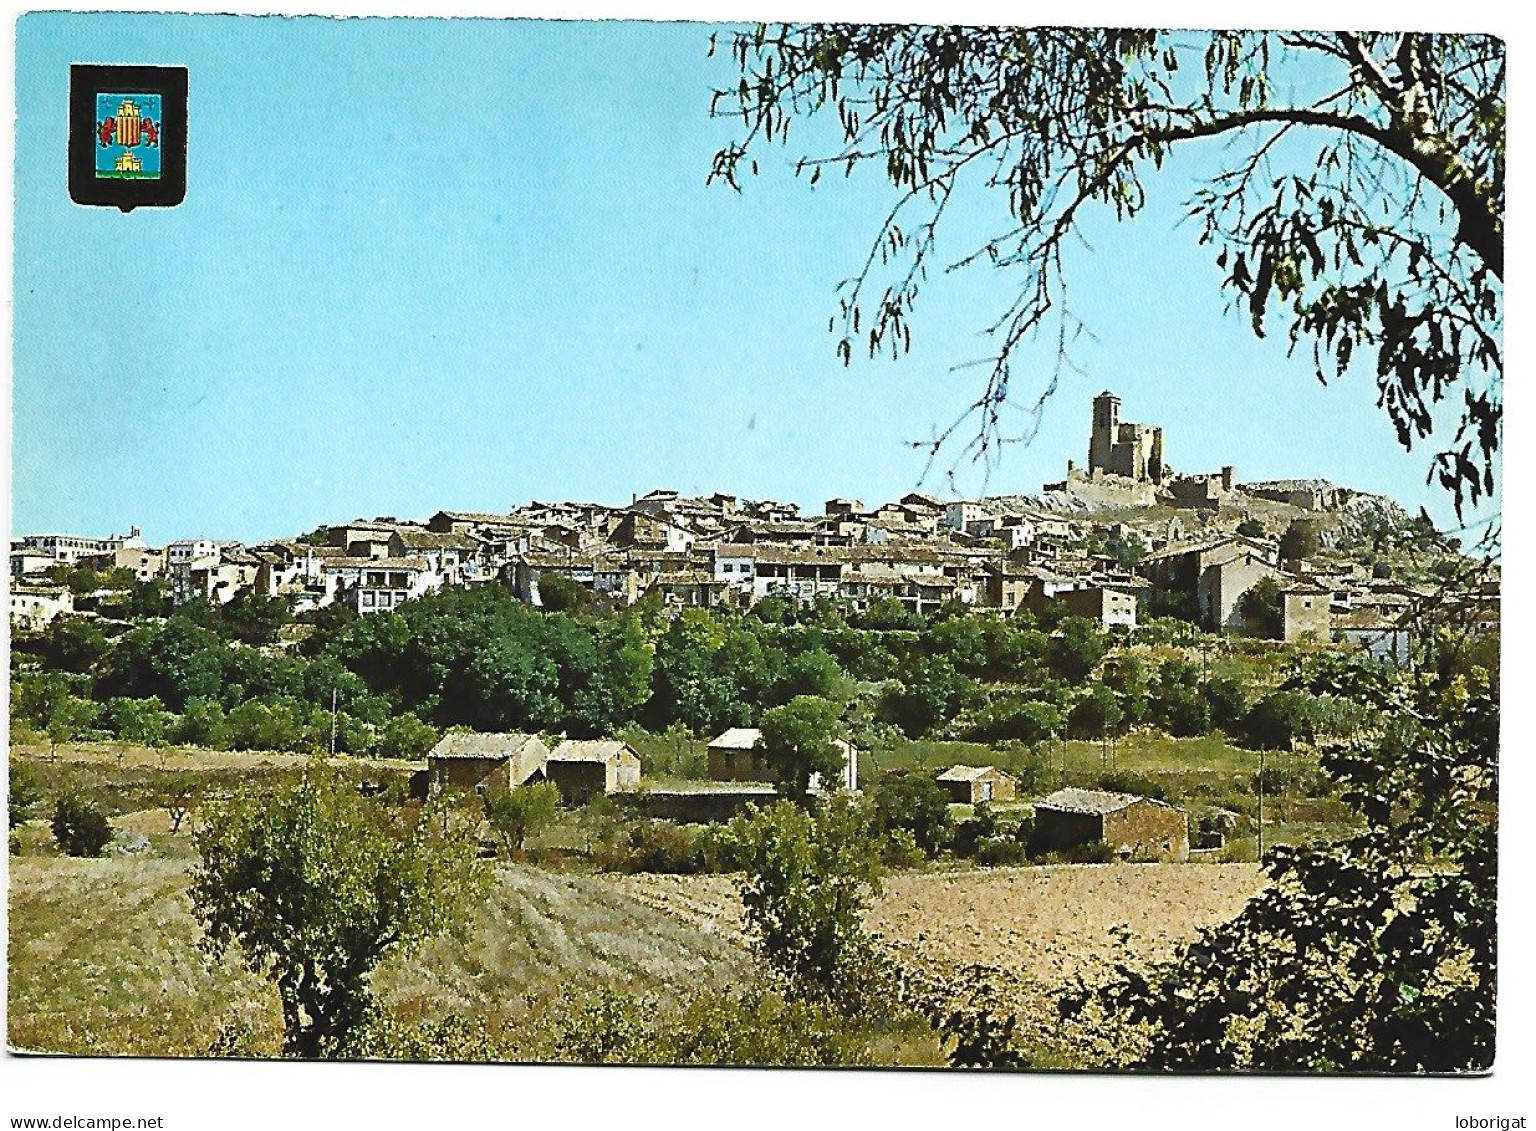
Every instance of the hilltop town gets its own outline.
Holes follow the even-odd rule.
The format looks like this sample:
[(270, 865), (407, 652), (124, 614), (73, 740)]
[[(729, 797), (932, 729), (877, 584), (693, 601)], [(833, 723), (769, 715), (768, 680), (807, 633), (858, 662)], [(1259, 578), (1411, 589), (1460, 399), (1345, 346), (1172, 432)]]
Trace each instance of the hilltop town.
[[(11, 624), (32, 631), (64, 613), (111, 613), (123, 583), (157, 586), (176, 604), (198, 597), (222, 604), (245, 592), (285, 599), (295, 615), (339, 604), (367, 616), (445, 588), (503, 585), (529, 604), (541, 605), (541, 579), (557, 574), (585, 587), (609, 607), (622, 608), (653, 594), (669, 607), (749, 607), (771, 596), (806, 602), (829, 597), (860, 611), (885, 598), (927, 615), (954, 601), (976, 608), (1040, 611), (1054, 601), (1107, 627), (1136, 625), (1138, 615), (1173, 613), (1212, 631), (1352, 641), (1385, 658), (1405, 656), (1415, 606), (1438, 594), (1455, 571), (1456, 548), (1389, 499), (1312, 479), (1242, 483), (1233, 465), (1198, 475), (1173, 471), (1164, 449), (1163, 428), (1120, 420), (1120, 399), (1108, 391), (1094, 399), (1087, 462), (1035, 494), (948, 500), (919, 491), (872, 507), (854, 498), (829, 498), (819, 514), (804, 514), (796, 504), (717, 493), (697, 498), (658, 488), (625, 504), (534, 501), (501, 514), (442, 510), (422, 520), (386, 516), (337, 522), (302, 535), (248, 545), (206, 537), (185, 538), (152, 549), (134, 528), (126, 535), (32, 534), (11, 543)], [(1253, 624), (1241, 609), (1243, 595), (1265, 580), (1275, 584), (1273, 623)], [(1480, 608), (1498, 597), (1485, 572), (1476, 595)]]
[[(275, 811), (328, 775), (328, 814), (359, 805), (359, 827), (438, 828), (446, 852), (499, 859), (489, 899), (468, 906), (475, 934), (379, 981), (391, 1017), (415, 1016), (417, 979), (497, 1019), (501, 1059), (595, 1059), (568, 1044), (563, 1009), (536, 1004), (587, 980), (609, 994), (643, 958), (639, 983), (692, 1002), (701, 976), (739, 986), (760, 975), (733, 887), (763, 872), (745, 847), (783, 823), (850, 817), (864, 855), (892, 872), (891, 894), (870, 913), (908, 968), (944, 981), (964, 962), (998, 968), (1002, 979), (984, 999), (1019, 1018), (1018, 1040), (1043, 1062), (1088, 1067), (1119, 1055), (1090, 1023), (1063, 1024), (1055, 998), (1076, 968), (1103, 982), (1127, 953), (1159, 957), (1240, 911), (1276, 847), (1342, 843), (1365, 828), (1354, 792), (1326, 772), (1328, 753), (1376, 731), (1380, 716), (1334, 690), (1348, 677), (1412, 684), (1416, 646), (1456, 640), (1447, 662), (1463, 690), (1497, 686), (1498, 571), (1385, 498), (1314, 480), (1243, 483), (1232, 465), (1202, 474), (1174, 471), (1161, 428), (1121, 420), (1116, 397), (1095, 399), (1086, 462), (1032, 495), (948, 500), (917, 492), (877, 506), (833, 497), (813, 516), (788, 503), (656, 490), (622, 505), (537, 501), (501, 514), (454, 512), (336, 522), (295, 537), (248, 545), (200, 537), (151, 548), (136, 529), (123, 536), (31, 535), (12, 544), (12, 869), (23, 878), (12, 1043), (57, 1051), (267, 1055), (288, 1048), (270, 1028), (231, 1047), (220, 1001), (228, 975), (208, 967), (178, 1026), (137, 1025), (149, 1012), (131, 992), (101, 997), (97, 969), (128, 986), (145, 969), (184, 965), (199, 943), (184, 872), (253, 800)], [(58, 855), (84, 856), (121, 881), (110, 896), (84, 896)], [(942, 1041), (920, 1024), (900, 1063), (944, 1063)], [(260, 983), (230, 990), (249, 1016), (271, 1016)], [(59, 907), (88, 939), (62, 948), (53, 942)], [(155, 950), (112, 947), (128, 922)]]

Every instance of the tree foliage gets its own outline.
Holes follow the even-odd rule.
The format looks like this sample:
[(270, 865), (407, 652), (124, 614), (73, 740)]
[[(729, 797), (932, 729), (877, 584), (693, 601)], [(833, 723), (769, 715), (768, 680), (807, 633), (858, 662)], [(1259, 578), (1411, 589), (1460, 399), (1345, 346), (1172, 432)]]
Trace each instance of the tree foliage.
[(193, 838), (200, 857), (192, 872), (191, 899), (213, 954), (233, 947), (250, 970), (275, 982), (282, 1005), (285, 1055), (312, 1058), (346, 1055), (349, 1042), (367, 1021), (372, 1007), (370, 976), (382, 958), (463, 923), (469, 906), (486, 891), (487, 873), (474, 857), (472, 837), (446, 827), (446, 819), (429, 811), (413, 822), (364, 797), (340, 775), (319, 765), (307, 768), (292, 787), (278, 792), (246, 790), (215, 808)]
[[(1200, 150), (1215, 168), (1187, 202), (1197, 239), (1212, 249), (1225, 292), (1263, 338), (1280, 322), (1291, 351), (1308, 353), (1319, 380), (1366, 370), (1404, 448), (1430, 438), (1441, 445), (1428, 473), (1450, 491), (1458, 511), (1493, 492), (1501, 428), (1505, 79), (1503, 42), (1484, 35), (1273, 32), (811, 24), (761, 26), (732, 36), (729, 48), (741, 81), (715, 93), (714, 113), (740, 118), (742, 133), (715, 155), (711, 178), (737, 188), (763, 147), (786, 142), (803, 118), (833, 117), (842, 145), (802, 156), (795, 167), (814, 183), (825, 171), (875, 166), (896, 189), (896, 202), (875, 228), (872, 252), (844, 284), (832, 327), (845, 365), (857, 349), (898, 356), (911, 349), (913, 311), (932, 270), (982, 265), (1009, 273), (1011, 296), (987, 328), (996, 343), (983, 390), (967, 413), (928, 445), (933, 452), (973, 416), (979, 424), (967, 452), (993, 459), (1001, 443), (1031, 436), (1056, 377), (1027, 406), (1021, 435), (1008, 429), (1020, 346), (1043, 333), (1063, 366), (1079, 329), (1065, 300), (1066, 255), (1092, 209), (1132, 221), (1147, 204), (1147, 182), (1185, 150)], [(939, 233), (953, 201), (973, 189), (1005, 203), (1008, 219), (957, 256), (939, 257)], [(1455, 417), (1453, 436), (1437, 426), (1437, 417)]]
[(935, 780), (924, 771), (899, 771), (881, 775), (870, 789), (870, 796), (876, 827), (884, 834), (900, 829), (908, 831), (919, 848), (929, 857), (935, 856), (949, 844), (954, 832), (948, 809), (948, 797)]
[(828, 1002), (851, 1014), (867, 1006), (881, 966), (875, 949), (861, 922), (871, 897), (878, 892), (881, 865), (866, 813), (858, 799), (839, 793), (828, 798), (813, 815), (788, 802), (778, 802), (766, 810), (732, 822), (732, 836), (740, 845), (746, 871), (738, 882), (752, 944), (792, 1000)]
[(56, 843), (67, 855), (81, 857), (96, 857), (102, 854), (111, 840), (112, 830), (106, 816), (96, 804), (75, 794), (67, 794), (57, 799), (51, 822), (51, 829)]
[(484, 794), (483, 803), (486, 820), (509, 856), (521, 851), (528, 837), (549, 824), (559, 812), (561, 804), (560, 789), (554, 782), (542, 781), (533, 784), (516, 786), (509, 789), (491, 789)]
[(813, 696), (799, 696), (782, 706), (763, 713), (758, 744), (781, 795), (799, 804), (806, 803), (812, 779), (819, 777), (829, 790), (841, 777), (845, 756), (839, 741), (842, 735), (839, 706), (831, 701)]
[(1415, 674), (1399, 677), (1365, 664), (1339, 667), (1314, 677), (1307, 689), (1368, 705), (1378, 720), (1373, 734), (1323, 751), (1322, 768), (1343, 785), (1343, 799), (1361, 819), (1362, 831), (1331, 845), (1274, 849), (1267, 886), (1233, 921), (1204, 931), (1175, 961), (1143, 973), (1122, 968), (1108, 988), (1071, 995), (1062, 1003), (1069, 1014), (1088, 1009), (1149, 1030), (1138, 1067), (1184, 1071), (1458, 1072), (1485, 1069), (1492, 1061), (1494, 1042), (1497, 751), (1499, 718), (1496, 672), (1456, 664), (1441, 641)]

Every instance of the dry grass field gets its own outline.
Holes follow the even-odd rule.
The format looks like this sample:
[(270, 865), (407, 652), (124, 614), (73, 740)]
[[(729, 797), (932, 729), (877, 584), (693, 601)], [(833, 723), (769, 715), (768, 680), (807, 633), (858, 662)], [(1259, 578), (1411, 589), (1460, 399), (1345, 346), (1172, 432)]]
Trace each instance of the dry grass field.
[[(213, 964), (197, 949), (198, 930), (185, 895), (186, 859), (25, 857), (11, 860), (9, 1044), (14, 1048), (84, 1054), (201, 1055), (224, 1033), (239, 1035), (240, 1052), (274, 1055), (280, 1043), (276, 998), (268, 986), (228, 960)], [(400, 1019), (435, 1018), (454, 1013), (510, 1024), (563, 989), (608, 988), (676, 1000), (690, 990), (740, 984), (751, 972), (733, 881), (724, 876), (593, 876), (504, 866), (486, 908), (464, 940), (440, 940), (379, 970), (378, 987), (384, 1004)], [(868, 922), (914, 965), (942, 974), (973, 962), (999, 968), (1004, 1004), (1019, 1012), (1029, 1047), (1047, 1063), (1082, 1063), (1082, 1045), (1055, 1024), (1050, 995), (1077, 974), (1093, 981), (1107, 974), (1115, 960), (1163, 957), (1203, 926), (1234, 914), (1261, 883), (1253, 866), (1124, 864), (898, 874), (889, 880)]]
[[(1263, 875), (1255, 864), (1118, 864), (1046, 866), (941, 872), (904, 872), (889, 877), (866, 922), (911, 966), (943, 977), (971, 964), (995, 968), (1000, 1005), (1018, 1013), (1023, 1037), (1031, 1051), (1048, 1064), (1079, 1064), (1093, 1040), (1064, 1028), (1055, 1014), (1053, 995), (1079, 978), (1093, 985), (1108, 979), (1117, 961), (1137, 965), (1170, 956), (1202, 928), (1230, 919), (1262, 887)], [(611, 880), (633, 897), (703, 932), (740, 932), (739, 906), (729, 877), (637, 875)]]
[[(203, 1055), (223, 1033), (242, 1034), (239, 1049), (259, 1056), (276, 1054), (281, 1037), (277, 999), (270, 987), (231, 961), (209, 962), (198, 949), (199, 931), (185, 893), (188, 863), (185, 859), (25, 857), (11, 860), (8, 1041), (13, 1048), (82, 1054)], [(722, 987), (747, 976), (748, 957), (736, 934), (707, 932), (631, 897), (606, 878), (503, 867), (490, 900), (464, 940), (437, 940), (418, 953), (382, 966), (377, 979), (382, 999), (395, 1016), (413, 1019), (459, 1013), (512, 1022), (537, 999), (566, 987), (648, 991), (672, 998), (693, 987)]]

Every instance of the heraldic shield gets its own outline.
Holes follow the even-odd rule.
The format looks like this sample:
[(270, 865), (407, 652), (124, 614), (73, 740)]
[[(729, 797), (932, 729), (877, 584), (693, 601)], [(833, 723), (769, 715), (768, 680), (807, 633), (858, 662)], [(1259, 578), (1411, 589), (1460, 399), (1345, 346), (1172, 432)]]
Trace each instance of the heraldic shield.
[(97, 178), (132, 180), (156, 180), (161, 176), (160, 132), (163, 122), (161, 94), (135, 94), (98, 93), (96, 100), (96, 128), (98, 143), (95, 168)]

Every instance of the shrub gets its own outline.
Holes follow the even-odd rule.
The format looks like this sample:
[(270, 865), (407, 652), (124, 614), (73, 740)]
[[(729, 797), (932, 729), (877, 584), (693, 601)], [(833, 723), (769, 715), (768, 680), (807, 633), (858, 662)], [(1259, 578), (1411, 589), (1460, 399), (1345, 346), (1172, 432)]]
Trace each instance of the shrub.
[(918, 844), (910, 829), (898, 828), (887, 833), (881, 842), (881, 861), (888, 867), (900, 869), (913, 869), (922, 867), (928, 861), (928, 856)]
[(41, 788), (35, 773), (24, 763), (11, 759), (9, 769), (8, 815), (8, 828), (15, 828), (26, 822), (31, 816), (36, 806), (42, 799)]
[(693, 874), (706, 870), (706, 857), (702, 835), (693, 828), (662, 820), (643, 820), (636, 823), (629, 832), (628, 843), (630, 850), (627, 871), (671, 874)]
[(965, 736), (972, 741), (993, 742), (1015, 740), (1027, 743), (1036, 743), (1056, 737), (1062, 733), (1065, 723), (1062, 711), (1051, 703), (1006, 699), (987, 705), (978, 715)]
[(1295, 691), (1275, 691), (1256, 702), (1244, 718), (1240, 736), (1249, 747), (1271, 749), (1291, 749), (1298, 740), (1308, 740), (1314, 737), (1315, 698), (1307, 693)]
[(734, 821), (749, 865), (739, 885), (748, 931), (756, 951), (792, 1000), (827, 1002), (850, 1017), (889, 1000), (886, 972), (872, 941), (863, 929), (863, 917), (880, 878), (879, 850), (861, 806), (855, 798), (839, 793), (825, 800), (814, 817), (785, 800), (750, 817)]
[(92, 803), (75, 795), (67, 795), (58, 799), (51, 822), (53, 835), (60, 848), (68, 855), (79, 857), (99, 857), (110, 842), (112, 835), (110, 824), (101, 809)]
[(975, 859), (982, 865), (990, 866), (1011, 865), (1024, 863), (1028, 857), (1026, 844), (1013, 836), (993, 836), (979, 839), (975, 846)]
[(942, 788), (928, 774), (917, 771), (900, 771), (886, 774), (877, 779), (870, 792), (876, 826), (884, 834), (903, 829), (909, 832), (918, 846), (929, 856), (935, 856), (948, 844), (952, 834), (947, 797)]
[(1134, 794), (1160, 800), (1166, 800), (1167, 795), (1165, 787), (1160, 783), (1145, 775), (1127, 771), (1112, 771), (1099, 776), (1099, 789), (1113, 792)]
[(1105, 841), (1096, 841), (1090, 843), (1074, 846), (1066, 850), (1063, 855), (1069, 863), (1090, 864), (1101, 864), (1113, 862), (1118, 857), (1115, 849)]
[(526, 839), (550, 823), (559, 811), (561, 802), (560, 789), (554, 782), (544, 781), (529, 785), (517, 786), (510, 789), (491, 789), (482, 798), (485, 818), (509, 856), (522, 850)]

